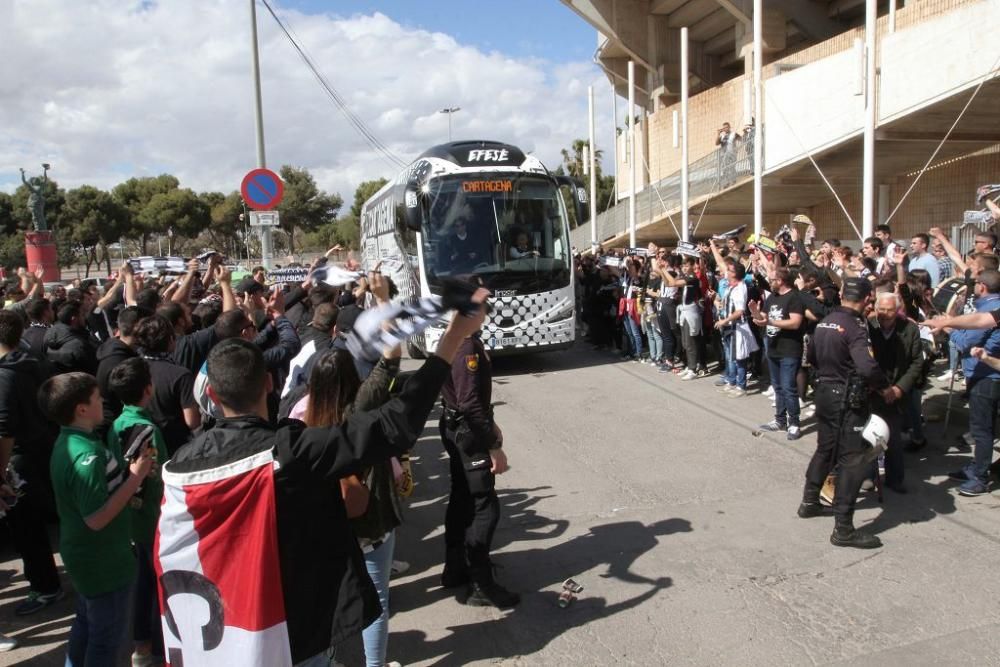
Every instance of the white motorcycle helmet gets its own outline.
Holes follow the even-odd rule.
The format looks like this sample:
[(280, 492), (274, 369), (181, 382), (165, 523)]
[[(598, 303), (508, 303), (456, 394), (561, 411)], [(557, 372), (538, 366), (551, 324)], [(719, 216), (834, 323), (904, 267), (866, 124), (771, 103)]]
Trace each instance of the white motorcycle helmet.
[(862, 430), (862, 434), (863, 439), (870, 443), (877, 454), (883, 453), (887, 448), (890, 435), (890, 431), (886, 421), (877, 415), (871, 414)]

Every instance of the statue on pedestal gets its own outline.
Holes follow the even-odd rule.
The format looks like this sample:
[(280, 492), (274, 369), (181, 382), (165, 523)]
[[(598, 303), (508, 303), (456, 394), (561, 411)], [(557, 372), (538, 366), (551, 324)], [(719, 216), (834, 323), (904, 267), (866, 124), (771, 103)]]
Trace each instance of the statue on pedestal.
[(20, 169), (22, 181), (29, 191), (28, 206), (31, 213), (33, 226), (36, 232), (43, 232), (48, 231), (44, 210), (44, 188), (47, 183), (47, 172), (50, 167), (49, 163), (43, 163), (43, 176), (26, 179), (24, 167)]

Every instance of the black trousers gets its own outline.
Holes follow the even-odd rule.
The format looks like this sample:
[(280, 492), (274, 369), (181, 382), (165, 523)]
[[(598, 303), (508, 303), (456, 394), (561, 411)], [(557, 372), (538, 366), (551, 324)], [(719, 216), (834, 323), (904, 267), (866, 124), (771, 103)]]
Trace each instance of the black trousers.
[(492, 462), (486, 448), (479, 445), (468, 427), (463, 424), (451, 429), (443, 418), (439, 424), (442, 442), (449, 456), (451, 484), (445, 520), (445, 538), (446, 548), (451, 554), (463, 547), (473, 580), (491, 577), (489, 552), (500, 515), (499, 501), (495, 489), (495, 476), (491, 471)]
[(869, 417), (866, 411), (848, 408), (845, 403), (846, 386), (830, 383), (821, 383), (817, 386), (815, 395), (817, 426), (817, 448), (807, 468), (803, 502), (818, 503), (821, 486), (835, 465), (839, 465), (833, 508), (834, 513), (839, 517), (850, 519), (853, 515), (856, 498), (869, 469), (868, 445), (861, 436), (861, 429)]
[(18, 500), (16, 505), (6, 513), (13, 542), (23, 561), (25, 579), (29, 582), (30, 589), (42, 594), (55, 593), (60, 587), (60, 582), (47, 529), (47, 519), (45, 509), (47, 504), (41, 494), (46, 491), (42, 485), (31, 482), (42, 478), (29, 472), (22, 473), (27, 483), (25, 495)]
[[(885, 455), (885, 481), (887, 485), (901, 485), (904, 481), (904, 458), (902, 445), (900, 441), (900, 437), (902, 430), (902, 417), (899, 406), (906, 403), (909, 399), (909, 394), (905, 394), (900, 401), (886, 406), (876, 399), (874, 412), (885, 420), (890, 430), (890, 436)], [(877, 462), (873, 462), (872, 467), (877, 475)]]

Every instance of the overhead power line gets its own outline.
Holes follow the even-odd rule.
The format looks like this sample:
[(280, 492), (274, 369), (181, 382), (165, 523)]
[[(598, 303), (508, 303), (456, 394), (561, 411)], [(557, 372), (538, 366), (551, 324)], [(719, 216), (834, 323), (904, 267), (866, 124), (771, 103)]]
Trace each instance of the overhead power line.
[(280, 18), (267, 0), (260, 0), (268, 11), (292, 46), (309, 69), (326, 94), (345, 117), (351, 125), (380, 156), (387, 161), (396, 169), (405, 167), (408, 162), (396, 155), (390, 148), (380, 141), (359, 117), (350, 110), (344, 97), (339, 93), (319, 70), (317, 66), (305, 49), (293, 35), (291, 30)]

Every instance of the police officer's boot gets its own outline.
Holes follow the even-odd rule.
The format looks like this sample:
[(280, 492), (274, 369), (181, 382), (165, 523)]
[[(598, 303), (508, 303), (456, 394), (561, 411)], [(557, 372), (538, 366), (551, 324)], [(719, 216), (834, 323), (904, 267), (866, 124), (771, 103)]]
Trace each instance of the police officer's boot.
[(851, 516), (842, 516), (838, 515), (836, 518), (835, 528), (830, 539), (831, 543), (836, 546), (849, 547), (864, 549), (880, 548), (883, 545), (878, 537), (855, 529), (853, 523)]
[(803, 494), (803, 499), (798, 508), (797, 514), (801, 518), (810, 518), (820, 516), (823, 512), (823, 508), (819, 500), (819, 488), (807, 481)]
[(446, 551), (446, 558), (444, 568), (441, 577), (441, 585), (445, 588), (453, 588), (467, 585), (470, 582), (468, 565), (466, 559), (466, 552), (464, 544), (456, 546), (449, 546)]
[(517, 593), (511, 592), (496, 582), (493, 572), (493, 566), (489, 559), (479, 559), (470, 554), (470, 571), (471, 583), (468, 590), (468, 594), (465, 604), (472, 606), (492, 606), (502, 609), (514, 607), (520, 602), (520, 597)]

